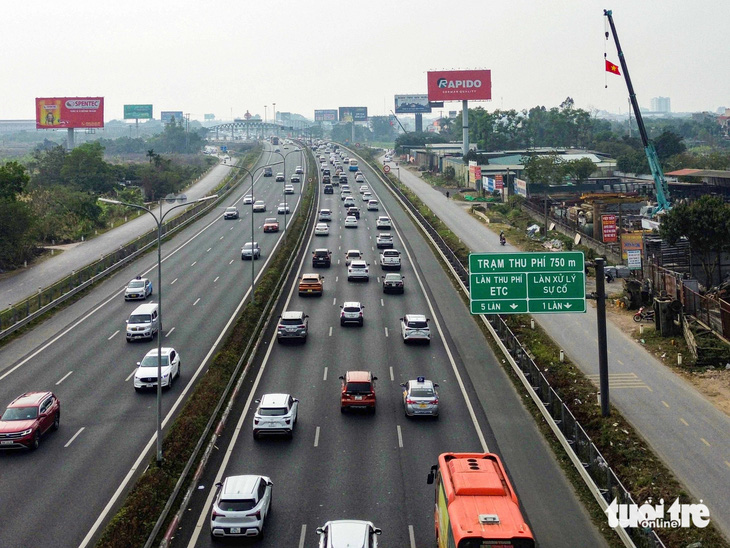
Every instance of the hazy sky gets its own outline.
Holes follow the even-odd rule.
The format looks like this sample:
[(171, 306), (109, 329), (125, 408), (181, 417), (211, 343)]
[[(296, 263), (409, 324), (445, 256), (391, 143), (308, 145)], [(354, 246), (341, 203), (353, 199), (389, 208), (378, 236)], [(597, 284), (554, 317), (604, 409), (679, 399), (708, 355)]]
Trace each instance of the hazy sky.
[[(274, 108), (313, 117), (313, 110), (366, 105), (370, 115), (383, 115), (393, 110), (393, 94), (426, 93), (427, 70), (485, 68), (492, 70), (492, 102), (469, 104), (491, 110), (557, 106), (569, 95), (580, 108), (627, 112), (627, 91), (623, 78), (604, 72), (604, 49), (612, 62), (619, 64), (613, 40), (605, 41), (603, 8), (611, 9), (640, 105), (648, 108), (651, 97), (669, 96), (673, 112), (715, 110), (730, 103), (730, 39), (727, 30), (729, 0), (524, 0), (418, 1), (230, 0), (223, 2), (180, 0), (114, 1), (38, 0), (30, 1), (4, 0), (2, 4), (0, 119), (34, 119), (34, 97), (58, 96), (104, 96), (106, 120), (123, 118), (123, 104), (152, 103), (157, 119), (161, 110), (183, 110), (196, 120), (211, 112), (218, 118), (240, 117), (247, 111), (271, 118)], [(460, 103), (446, 103), (444, 110), (460, 110)]]

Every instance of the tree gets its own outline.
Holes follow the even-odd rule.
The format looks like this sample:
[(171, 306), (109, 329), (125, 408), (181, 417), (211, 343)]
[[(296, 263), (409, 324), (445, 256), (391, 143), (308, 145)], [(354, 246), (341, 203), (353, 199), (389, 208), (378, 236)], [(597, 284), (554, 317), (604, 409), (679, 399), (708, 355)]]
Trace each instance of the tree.
[(661, 236), (673, 245), (682, 237), (686, 237), (689, 242), (692, 254), (699, 256), (705, 276), (706, 287), (711, 287), (719, 253), (730, 250), (730, 209), (720, 197), (704, 195), (697, 200), (688, 204), (677, 204), (663, 217), (659, 230)]
[(114, 180), (109, 165), (103, 160), (104, 150), (99, 142), (91, 142), (80, 145), (67, 154), (61, 172), (62, 179), (80, 190), (101, 193), (109, 192), (114, 187)]
[(655, 148), (660, 161), (664, 161), (673, 156), (685, 152), (686, 147), (681, 136), (671, 131), (665, 131), (654, 140)]
[(0, 166), (0, 200), (13, 203), (16, 199), (25, 189), (30, 180), (24, 166), (17, 162), (12, 161)]
[(49, 186), (64, 183), (61, 173), (67, 154), (66, 150), (63, 146), (44, 144), (36, 148), (32, 154), (32, 159), (29, 163), (29, 169), (32, 174), (32, 185), (36, 187)]
[(578, 184), (582, 183), (589, 178), (591, 174), (595, 171), (596, 167), (593, 161), (589, 158), (582, 158), (575, 160), (570, 160), (564, 164), (564, 170), (565, 174), (574, 178)]
[(18, 199), (24, 191), (29, 181), (29, 177), (22, 165), (16, 162), (8, 162), (0, 167), (0, 269), (5, 270), (15, 267), (32, 257), (34, 249), (33, 238), (33, 217), (26, 202)]

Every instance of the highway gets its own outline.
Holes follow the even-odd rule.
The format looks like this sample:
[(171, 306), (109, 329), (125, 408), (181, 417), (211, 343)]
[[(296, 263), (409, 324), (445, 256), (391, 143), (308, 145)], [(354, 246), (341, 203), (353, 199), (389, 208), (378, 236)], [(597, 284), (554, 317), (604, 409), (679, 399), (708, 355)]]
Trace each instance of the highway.
[[(37, 452), (0, 451), (0, 515), (5, 516), (0, 532), (0, 544), (3, 548), (37, 546), (87, 546), (99, 526), (119, 503), (119, 495), (148, 462), (156, 425), (156, 393), (135, 393), (131, 379), (137, 363), (157, 342), (125, 342), (125, 321), (140, 302), (124, 302), (123, 289), (136, 274), (148, 275), (154, 282), (154, 293), (146, 302), (157, 301), (156, 253), (152, 253), (102, 283), (82, 299), (0, 349), (0, 402), (6, 404), (25, 391), (48, 389), (55, 392), (61, 401), (61, 429), (45, 436)], [(181, 376), (172, 389), (163, 393), (165, 425), (180, 407), (195, 381), (204, 370), (227, 325), (239, 309), (251, 283), (251, 263), (241, 261), (241, 245), (251, 237), (251, 207), (241, 205), (241, 198), (250, 188), (250, 178), (221, 207), (163, 244), (163, 346), (173, 346), (181, 355)], [(274, 210), (283, 197), (282, 184), (258, 174), (254, 191), (256, 198), (267, 201), (268, 212), (254, 214), (255, 238), (262, 247), (262, 259), (253, 263), (258, 274), (284, 232), (263, 234), (261, 228), (265, 217), (285, 218)], [(302, 154), (292, 152), (289, 146), (286, 168), (287, 180), (296, 165), (303, 165)], [(222, 220), (223, 208), (236, 204), (242, 214), (240, 220)], [(261, 160), (266, 164), (281, 163), (281, 157), (268, 151)], [(293, 210), (298, 205), (301, 184), (295, 184), (295, 194), (288, 197)]]
[[(334, 254), (330, 269), (316, 269), (325, 276), (323, 297), (298, 296), (295, 277), (282, 310), (301, 310), (309, 315), (309, 335), (306, 344), (277, 344), (272, 324), (264, 347), (217, 444), (217, 449), (173, 539), (173, 547), (211, 547), (209, 518), (215, 483), (230, 475), (261, 474), (273, 480), (273, 510), (265, 525), (265, 537), (256, 545), (276, 547), (317, 546), (316, 528), (329, 520), (346, 518), (371, 520), (384, 531), (380, 540), (383, 547), (425, 547), (434, 545), (433, 487), (426, 484), (426, 475), (440, 453), (447, 451), (493, 451), (501, 454), (517, 490), (536, 539), (542, 547), (605, 546), (552, 457), (517, 393), (419, 231), (365, 165), (363, 171), (381, 203), (380, 211), (367, 211), (360, 201), (361, 215), (358, 228), (343, 228), (343, 208), (337, 187), (334, 195), (321, 194), (319, 207), (334, 211), (329, 236), (310, 236), (308, 250), (327, 246)], [(271, 392), (287, 392), (300, 399), (299, 416), (293, 439), (252, 438), (253, 400)], [(387, 214), (394, 220), (395, 248), (403, 251), (404, 295), (384, 295), (380, 285), (381, 271), (375, 245), (377, 216)], [(348, 370), (371, 370), (377, 377), (377, 414), (340, 414), (339, 406), (340, 376)], [(441, 419), (405, 418), (399, 384), (422, 374), (440, 384)], [(431, 319), (431, 345), (403, 345), (398, 320), (406, 313), (422, 313)], [(344, 260), (346, 249), (361, 249), (370, 265), (370, 282), (348, 282)], [(351, 299), (365, 303), (364, 326), (339, 326), (339, 305)], [(309, 252), (305, 252), (299, 273), (313, 271)], [(351, 184), (356, 201), (361, 200), (356, 185)]]

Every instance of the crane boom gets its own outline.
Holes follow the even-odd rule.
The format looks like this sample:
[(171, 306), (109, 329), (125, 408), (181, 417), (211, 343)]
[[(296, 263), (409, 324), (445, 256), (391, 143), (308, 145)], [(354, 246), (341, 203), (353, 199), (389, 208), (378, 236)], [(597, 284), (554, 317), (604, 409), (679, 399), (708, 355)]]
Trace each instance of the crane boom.
[(630, 77), (624, 55), (619, 42), (614, 23), (611, 10), (604, 10), (604, 14), (607, 18), (610, 25), (616, 46), (619, 60), (628, 89), (630, 102), (635, 115), (641, 138), (647, 158), (654, 182), (657, 198), (657, 205), (653, 212), (653, 216), (662, 211), (668, 211), (671, 207), (669, 189), (654, 146), (649, 140)]

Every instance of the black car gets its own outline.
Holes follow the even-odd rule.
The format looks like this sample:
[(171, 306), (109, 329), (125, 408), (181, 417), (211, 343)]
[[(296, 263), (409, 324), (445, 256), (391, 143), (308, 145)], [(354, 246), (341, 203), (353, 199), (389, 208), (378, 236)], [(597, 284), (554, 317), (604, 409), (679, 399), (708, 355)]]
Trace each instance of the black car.
[(312, 264), (313, 267), (322, 267), (329, 268), (331, 265), (331, 251), (327, 249), (321, 248), (323, 249), (317, 249), (313, 251)]
[(356, 219), (360, 219), (360, 212), (359, 208), (355, 207), (349, 207), (347, 210), (347, 216), (351, 215), (355, 217)]
[(324, 186), (324, 194), (332, 194), (334, 193), (333, 186), (329, 184), (328, 184)]

